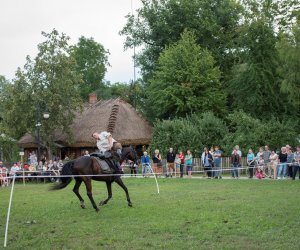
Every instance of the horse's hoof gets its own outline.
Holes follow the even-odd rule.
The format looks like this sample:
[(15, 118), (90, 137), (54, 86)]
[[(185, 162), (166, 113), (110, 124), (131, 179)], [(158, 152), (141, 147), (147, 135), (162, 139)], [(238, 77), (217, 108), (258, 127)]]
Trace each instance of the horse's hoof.
[(95, 209), (97, 213), (101, 210), (99, 208), (95, 208)]
[(82, 209), (85, 209), (86, 208), (85, 204), (82, 204), (80, 205)]
[(132, 207), (133, 205), (130, 201), (128, 204), (129, 207)]
[(108, 204), (106, 202), (102, 201), (99, 203), (99, 206), (104, 206), (102, 205)]

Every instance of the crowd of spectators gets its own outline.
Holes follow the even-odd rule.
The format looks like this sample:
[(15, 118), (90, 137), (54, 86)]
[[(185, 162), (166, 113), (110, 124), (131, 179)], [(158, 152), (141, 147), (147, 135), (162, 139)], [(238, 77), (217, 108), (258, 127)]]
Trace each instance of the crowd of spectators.
[(61, 160), (54, 156), (51, 160), (47, 161), (45, 156), (42, 157), (41, 161), (37, 162), (37, 156), (33, 150), (29, 155), (28, 159), (25, 163), (19, 162), (14, 163), (10, 168), (4, 166), (2, 161), (0, 161), (0, 186), (7, 186), (9, 183), (9, 176), (23, 176), (30, 181), (37, 178), (37, 176), (51, 176), (51, 178), (41, 178), (47, 181), (58, 181), (57, 177), (60, 175), (60, 171), (63, 164), (62, 160)]
[[(237, 144), (233, 149), (230, 158), (230, 167), (231, 177), (238, 179), (241, 171), (242, 170), (246, 169), (247, 171), (248, 178), (252, 179), (254, 177), (258, 179), (268, 178), (279, 179), (285, 179), (287, 178), (295, 180), (298, 171), (299, 173), (299, 180), (300, 178), (300, 145), (294, 150), (288, 145), (282, 147), (280, 151), (270, 150), (268, 146), (260, 147), (256, 155), (250, 147), (246, 156), (246, 165), (242, 166), (242, 152)], [(183, 178), (185, 172), (188, 178), (192, 178), (192, 174), (198, 172), (193, 170), (194, 165), (193, 156), (190, 150), (187, 150), (186, 154), (180, 149), (176, 155), (171, 147), (166, 156), (165, 172), (167, 177), (174, 177), (172, 176)], [(224, 171), (222, 167), (222, 150), (220, 150), (219, 146), (216, 146), (210, 149), (205, 147), (199, 157), (206, 178), (222, 179), (222, 174)], [(161, 176), (163, 173), (162, 157), (159, 153), (158, 148), (150, 159), (146, 150), (141, 158), (142, 174), (144, 177), (153, 170), (154, 175)]]
[[(230, 170), (232, 178), (239, 178), (241, 170), (247, 170), (247, 174), (250, 179), (254, 178), (261, 179), (265, 178), (280, 179), (290, 179), (295, 180), (298, 172), (300, 177), (300, 145), (294, 150), (288, 145), (281, 148), (278, 153), (274, 150), (270, 150), (268, 146), (260, 147), (256, 155), (250, 147), (245, 157), (246, 165), (242, 165), (242, 153), (238, 145), (233, 148), (230, 158), (230, 169), (225, 169)], [(188, 178), (192, 178), (193, 174), (201, 171), (194, 171), (195, 163), (191, 150), (189, 150), (185, 153), (180, 149), (177, 154), (171, 147), (164, 158), (157, 148), (151, 158), (145, 150), (141, 158), (142, 174), (143, 177), (149, 176), (152, 172), (157, 176), (176, 177), (183, 178), (185, 172)], [(38, 163), (35, 152), (31, 152), (26, 163), (14, 163), (10, 169), (6, 168), (0, 160), (0, 186), (6, 186), (10, 183), (8, 177), (13, 175), (20, 176), (26, 175), (30, 181), (35, 176), (46, 176), (49, 181), (57, 181), (63, 164), (62, 160), (55, 157), (48, 162), (44, 156)], [(226, 173), (222, 162), (223, 153), (217, 145), (209, 150), (206, 146), (198, 157), (204, 173), (204, 177), (209, 178), (222, 179), (222, 173)], [(138, 171), (138, 166), (132, 163), (128, 165), (132, 176), (136, 176)], [(166, 165), (163, 164), (163, 158), (166, 159)], [(90, 154), (86, 151), (85, 156)]]

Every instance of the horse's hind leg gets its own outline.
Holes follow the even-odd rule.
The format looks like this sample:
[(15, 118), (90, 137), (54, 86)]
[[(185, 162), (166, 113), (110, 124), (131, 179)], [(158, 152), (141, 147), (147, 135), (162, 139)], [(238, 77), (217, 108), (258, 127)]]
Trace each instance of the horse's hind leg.
[(107, 183), (106, 181), (107, 190), (108, 194), (108, 198), (105, 200), (100, 202), (99, 205), (101, 206), (107, 204), (107, 203), (112, 197), (112, 184), (109, 180)]
[(92, 193), (92, 189), (91, 180), (90, 178), (86, 178), (84, 181), (84, 182), (86, 186), (87, 195), (89, 198), (92, 204), (92, 205), (96, 211), (97, 213), (99, 210), (99, 209), (96, 204), (93, 198)]
[(75, 178), (76, 183), (75, 184), (73, 190), (73, 191), (79, 199), (80, 201), (80, 205), (83, 209), (86, 208), (84, 202), (84, 201), (82, 197), (79, 192), (79, 188), (82, 182), (82, 179), (80, 178)]
[(115, 182), (125, 191), (127, 199), (128, 205), (128, 206), (132, 207), (132, 203), (130, 199), (127, 187), (125, 185), (120, 177), (119, 177), (117, 178), (116, 178)]

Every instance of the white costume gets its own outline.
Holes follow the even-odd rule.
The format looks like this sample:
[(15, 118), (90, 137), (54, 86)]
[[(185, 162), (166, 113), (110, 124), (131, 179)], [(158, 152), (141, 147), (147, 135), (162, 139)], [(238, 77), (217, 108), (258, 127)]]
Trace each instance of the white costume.
[[(97, 139), (97, 146), (100, 152), (100, 153), (104, 153), (110, 150), (109, 139), (108, 139), (111, 134), (109, 132), (105, 131), (104, 131), (99, 134), (99, 139)], [(113, 143), (116, 142), (113, 138), (112, 141), (113, 139)]]

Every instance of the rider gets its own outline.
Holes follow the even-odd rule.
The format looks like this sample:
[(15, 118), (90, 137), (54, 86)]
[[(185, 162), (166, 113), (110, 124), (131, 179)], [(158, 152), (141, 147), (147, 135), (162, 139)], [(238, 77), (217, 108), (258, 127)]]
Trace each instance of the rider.
[(99, 150), (100, 154), (100, 157), (109, 158), (114, 158), (114, 161), (116, 168), (115, 170), (118, 172), (121, 172), (120, 167), (121, 151), (121, 147), (118, 148), (116, 152), (116, 154), (112, 155), (112, 151), (114, 143), (117, 143), (117, 141), (113, 139), (112, 135), (108, 132), (106, 131), (99, 133), (96, 132), (91, 136), (97, 140), (97, 146)]

